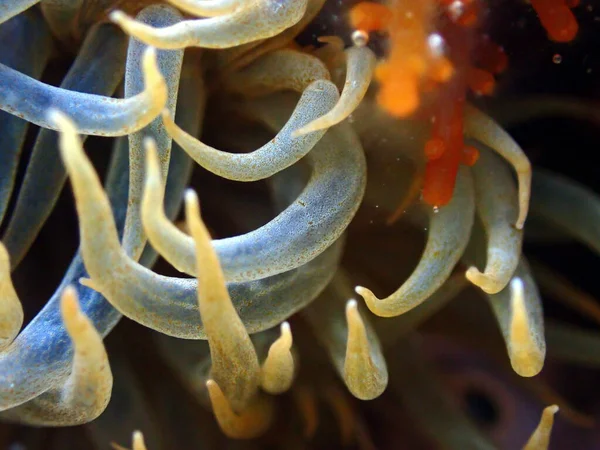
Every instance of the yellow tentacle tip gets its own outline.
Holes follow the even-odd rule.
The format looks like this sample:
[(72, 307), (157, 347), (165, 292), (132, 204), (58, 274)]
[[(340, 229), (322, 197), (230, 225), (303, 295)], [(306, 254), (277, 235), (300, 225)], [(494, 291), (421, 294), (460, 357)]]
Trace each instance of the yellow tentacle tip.
[(386, 365), (380, 350), (378, 342), (370, 342), (365, 324), (358, 310), (358, 303), (354, 300), (349, 300), (346, 305), (346, 316), (348, 332), (344, 368), (344, 381), (353, 395), (362, 400), (371, 400), (381, 395), (387, 386), (388, 376)]
[(374, 314), (381, 317), (392, 317), (398, 314), (392, 314), (381, 308), (378, 303), (382, 301), (375, 296), (373, 292), (367, 288), (360, 286), (355, 286), (355, 292), (363, 298), (369, 310)]
[(479, 271), (476, 267), (470, 267), (466, 272), (465, 276), (472, 284), (478, 287), (488, 294), (495, 294), (501, 291), (505, 286), (495, 277), (491, 275), (484, 272)]
[(255, 399), (246, 409), (239, 414), (234, 412), (225, 396), (216, 381), (212, 380), (208, 380), (206, 384), (215, 417), (223, 433), (229, 437), (235, 439), (251, 439), (261, 436), (269, 427), (273, 418), (273, 410), (272, 403), (265, 397)]
[(556, 405), (552, 405), (547, 407), (543, 410), (540, 422), (528, 441), (523, 448), (523, 450), (547, 450), (549, 447), (551, 434), (554, 421), (554, 415), (559, 411), (559, 407)]
[(291, 351), (293, 339), (290, 326), (288, 322), (281, 323), (281, 335), (270, 347), (267, 358), (264, 363), (261, 372), (261, 385), (264, 390), (271, 394), (280, 394), (287, 391), (291, 386), (293, 381), (295, 366), (293, 356)]
[(537, 375), (543, 368), (545, 354), (536, 344), (533, 339), (531, 326), (525, 305), (525, 297), (523, 281), (516, 276), (510, 283), (511, 295), (511, 306), (512, 314), (510, 328), (510, 339), (509, 354), (512, 366), (516, 373), (524, 377), (531, 377)]

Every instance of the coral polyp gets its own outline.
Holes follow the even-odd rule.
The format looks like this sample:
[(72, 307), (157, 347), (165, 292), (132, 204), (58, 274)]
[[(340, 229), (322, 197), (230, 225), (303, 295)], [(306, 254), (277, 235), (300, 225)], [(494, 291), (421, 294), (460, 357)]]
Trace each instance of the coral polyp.
[[(560, 96), (531, 100), (516, 111), (502, 104), (503, 80), (511, 78), (511, 54), (491, 32), (490, 17), (511, 8), (527, 8), (548, 45), (571, 45), (586, 27), (577, 20), (578, 2), (548, 0), (507, 6), (481, 0), (419, 0), (339, 3), (325, 0), (169, 0), (165, 2), (108, 0), (5, 0), (0, 7), (0, 286), (0, 418), (9, 425), (0, 429), (0, 445), (20, 445), (17, 424), (51, 428), (55, 441), (26, 444), (28, 448), (99, 448), (133, 438), (133, 448), (223, 448), (238, 440), (243, 448), (420, 448), (427, 443), (444, 448), (545, 450), (568, 441), (572, 429), (586, 442), (596, 442), (594, 411), (582, 412), (559, 392), (561, 365), (598, 367), (598, 333), (577, 327), (578, 320), (545, 323), (546, 289), (568, 299), (571, 309), (599, 321), (598, 303), (523, 251), (529, 239), (545, 245), (574, 240), (597, 253), (600, 247), (596, 226), (600, 201), (590, 188), (536, 167), (519, 139), (506, 128), (548, 116), (569, 116), (597, 123), (597, 105)], [(511, 415), (481, 394), (492, 385), (514, 393), (513, 415), (524, 414), (514, 434), (490, 426)], [(46, 302), (34, 299), (45, 290), (25, 279), (46, 270), (64, 272), (61, 279), (49, 277), (56, 290)], [(454, 395), (474, 374), (487, 381)], [(68, 268), (62, 256), (78, 246)], [(452, 376), (461, 367), (476, 368), (465, 376)], [(60, 428), (79, 425), (73, 438)]]

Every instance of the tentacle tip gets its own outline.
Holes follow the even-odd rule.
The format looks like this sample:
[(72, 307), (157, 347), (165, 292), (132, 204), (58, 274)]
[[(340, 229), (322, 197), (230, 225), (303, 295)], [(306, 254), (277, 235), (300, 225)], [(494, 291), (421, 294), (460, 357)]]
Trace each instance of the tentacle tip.
[(502, 285), (497, 278), (489, 274), (479, 271), (476, 267), (472, 266), (466, 271), (465, 275), (468, 280), (474, 285), (478, 287), (483, 291), (488, 294), (496, 294), (502, 290), (505, 286)]
[(126, 13), (120, 10), (115, 10), (111, 12), (110, 12), (108, 16), (109, 20), (119, 25), (120, 25), (126, 20), (129, 18)]
[(61, 296), (61, 310), (64, 321), (68, 320), (76, 315), (80, 312), (79, 304), (76, 291), (74, 287), (69, 284), (64, 290)]
[(360, 286), (355, 286), (355, 292), (362, 297), (370, 310), (376, 314), (378, 314), (374, 310), (376, 302), (380, 300), (375, 296), (373, 292), (367, 288)]

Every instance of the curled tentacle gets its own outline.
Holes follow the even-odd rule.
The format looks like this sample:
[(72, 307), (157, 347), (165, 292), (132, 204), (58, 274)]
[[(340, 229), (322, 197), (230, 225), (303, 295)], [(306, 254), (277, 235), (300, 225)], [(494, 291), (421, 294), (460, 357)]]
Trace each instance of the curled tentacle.
[[(34, 78), (40, 78), (53, 48), (52, 42), (48, 28), (37, 10), (33, 10), (30, 12), (21, 14), (0, 26), (0, 42), (11, 40), (11, 45), (2, 46), (0, 50), (0, 63), (5, 65)], [(0, 110), (0, 224), (4, 217), (14, 186), (18, 163), (28, 127), (27, 122)]]
[(262, 366), (261, 371), (261, 387), (267, 392), (271, 394), (280, 394), (287, 391), (291, 386), (293, 381), (295, 369), (294, 359), (291, 351), (293, 340), (290, 326), (288, 322), (281, 323), (281, 336), (270, 346), (267, 357)]
[(282, 90), (291, 90), (301, 93), (312, 83), (318, 80), (330, 80), (330, 75), (328, 69), (317, 57), (291, 49), (281, 49), (262, 56), (250, 65), (227, 76), (225, 83), (228, 91), (241, 93), (247, 96), (254, 97)]
[(274, 413), (272, 399), (262, 395), (258, 396), (250, 405), (240, 413), (236, 413), (232, 408), (228, 400), (217, 383), (213, 380), (208, 380), (206, 385), (210, 398), (214, 414), (221, 429), (228, 437), (236, 439), (249, 439), (257, 437), (263, 434), (269, 427), (273, 419)]
[(75, 290), (69, 286), (62, 292), (61, 303), (62, 318), (74, 348), (71, 373), (62, 387), (58, 389), (52, 389), (22, 405), (2, 413), (2, 417), (33, 425), (76, 425), (91, 421), (100, 415), (106, 407), (111, 396), (112, 384), (112, 375), (101, 335), (97, 332), (89, 318), (81, 311)]
[(488, 299), (497, 319), (506, 344), (511, 364), (516, 373), (525, 377), (531, 377), (537, 375), (543, 367), (546, 349), (541, 298), (526, 262), (522, 259), (509, 286), (496, 294), (488, 294)]
[(466, 105), (465, 110), (465, 114), (464, 133), (494, 150), (510, 163), (514, 168), (516, 172), (518, 180), (519, 206), (519, 214), (515, 225), (517, 229), (522, 229), (528, 213), (530, 200), (532, 171), (530, 162), (521, 148), (506, 131), (490, 117), (470, 105)]
[(222, 49), (241, 45), (250, 42), (275, 36), (300, 21), (306, 10), (308, 0), (259, 0), (245, 3), (244, 7), (235, 10), (230, 14), (207, 19), (189, 20), (164, 28), (156, 28), (134, 20), (121, 11), (114, 11), (109, 18), (123, 28), (125, 32), (145, 43), (163, 49), (180, 49), (191, 46)]
[[(360, 144), (350, 129), (344, 123), (326, 133), (307, 157), (312, 169), (311, 176), (305, 188), (292, 204), (272, 221), (252, 232), (231, 238), (216, 240), (214, 244), (227, 279), (231, 281), (240, 281), (258, 279), (296, 268), (317, 256), (338, 238), (352, 219), (361, 201), (366, 183), (365, 162)], [(155, 171), (151, 162), (143, 212), (145, 225), (153, 246), (175, 267), (184, 273), (195, 274), (195, 270), (192, 241), (189, 237), (166, 220), (160, 209), (161, 197)], [(279, 127), (285, 115), (281, 111), (286, 105), (286, 101), (279, 101), (277, 96), (270, 102), (262, 103), (260, 112), (273, 128)], [(290, 178), (283, 172), (281, 176), (277, 174), (275, 180), (283, 178), (287, 184)], [(329, 192), (326, 197), (321, 192)], [(153, 157), (150, 151), (148, 157)]]
[(422, 257), (417, 266), (407, 281), (395, 292), (387, 298), (380, 300), (369, 289), (358, 286), (355, 291), (364, 298), (367, 305), (374, 314), (384, 317), (391, 317), (400, 315), (419, 305), (435, 292), (449, 277), (455, 265), (463, 254), (469, 240), (473, 223), (475, 202), (471, 175), (468, 168), (462, 167), (460, 171), (452, 201), (443, 208), (431, 212), (427, 244)]
[(321, 298), (304, 310), (302, 314), (306, 317), (317, 337), (326, 348), (338, 373), (350, 391), (354, 396), (363, 400), (371, 400), (382, 394), (388, 384), (388, 373), (386, 363), (378, 337), (365, 315), (358, 312), (356, 301), (352, 300), (348, 301), (335, 285), (340, 283), (340, 275), (336, 275), (332, 286), (327, 288)]
[(554, 415), (558, 412), (559, 408), (556, 404), (545, 408), (542, 413), (542, 416), (538, 425), (526, 444), (523, 448), (523, 450), (548, 450), (550, 444), (550, 440), (554, 419)]
[[(0, 109), (44, 128), (57, 129), (47, 119), (47, 109), (56, 108), (75, 118), (78, 130), (84, 135), (119, 136), (129, 134), (142, 128), (152, 121), (164, 107), (167, 99), (167, 87), (165, 81), (158, 68), (156, 58), (156, 51), (152, 48), (147, 48), (142, 59), (142, 69), (144, 76), (145, 90), (139, 94), (127, 99), (115, 99), (103, 96), (76, 92), (55, 87), (38, 81), (10, 68), (0, 64)], [(135, 67), (128, 70), (139, 70)]]
[[(140, 206), (142, 197), (144, 181), (144, 139), (151, 138), (155, 141), (158, 150), (163, 188), (166, 182), (170, 159), (172, 140), (164, 128), (161, 118), (157, 117), (145, 127), (129, 136), (129, 192), (128, 209), (123, 240), (123, 246), (125, 250), (133, 259), (137, 260), (143, 250), (146, 240), (140, 218)], [(159, 68), (164, 77), (168, 89), (167, 94), (166, 107), (173, 114), (176, 107), (183, 57), (183, 51), (158, 51), (157, 60)], [(180, 21), (181, 17), (179, 13), (171, 7), (162, 5), (151, 5), (140, 12), (137, 17), (139, 21), (147, 23), (160, 27), (164, 27)], [(134, 96), (143, 90), (144, 83), (138, 71), (126, 70), (124, 89), (126, 98)], [(127, 56), (127, 60), (130, 65), (136, 65), (136, 61), (140, 60), (147, 51), (147, 47), (135, 39), (131, 38)]]
[[(65, 170), (60, 160), (56, 132), (42, 128), (37, 136), (13, 213), (4, 238), (8, 250), (12, 257), (13, 268), (19, 264), (33, 243), (54, 208), (67, 178)], [(105, 96), (112, 95), (120, 82), (124, 72), (126, 39), (113, 25), (102, 25), (90, 31), (83, 44), (74, 63), (61, 84), (61, 88), (65, 90)]]
[[(99, 293), (76, 283), (80, 278), (88, 276), (79, 252), (74, 258), (58, 288), (41, 311), (17, 337), (11, 346), (0, 354), (0, 410), (7, 409), (21, 404), (65, 382), (68, 378), (73, 352), (73, 347), (61, 319), (60, 304), (61, 294), (68, 284), (73, 284), (77, 288), (83, 313), (92, 320), (95, 327), (102, 336), (106, 336), (116, 324), (121, 316)], [(107, 179), (107, 191), (113, 207), (114, 217), (110, 217), (116, 224), (122, 233), (127, 207), (128, 181), (128, 160), (126, 139), (119, 139), (116, 144)], [(169, 175), (166, 198), (169, 214), (175, 213), (177, 209), (171, 204), (180, 202), (182, 194), (180, 178), (174, 181)], [(177, 175), (182, 173), (181, 167), (188, 165), (188, 160), (173, 157), (171, 174)], [(146, 265), (153, 264), (157, 255), (144, 254), (141, 261)]]
[(358, 106), (364, 97), (370, 84), (376, 64), (376, 58), (374, 53), (367, 47), (351, 47), (345, 51), (347, 60), (346, 80), (339, 100), (332, 110), (323, 116), (302, 127), (295, 131), (294, 135), (299, 136), (319, 130), (325, 129), (333, 126), (346, 119)]
[(18, 296), (14, 289), (10, 274), (10, 264), (9, 255), (4, 245), (0, 242), (0, 352), (9, 345), (11, 344), (21, 328), (24, 316), (22, 306)]
[(597, 225), (600, 220), (600, 202), (596, 194), (582, 185), (550, 172), (536, 169), (533, 179), (533, 194), (535, 201), (532, 205), (532, 213), (542, 218), (591, 248), (597, 253), (600, 253), (600, 233)]
[[(82, 253), (91, 279), (83, 282), (100, 292), (120, 311), (137, 322), (168, 335), (191, 339), (205, 339), (206, 335), (200, 318), (195, 309), (197, 280), (173, 278), (158, 275), (135, 262), (121, 249), (109, 204), (93, 168), (83, 152), (73, 124), (62, 114), (54, 111), (52, 119), (64, 130), (61, 134), (61, 153), (72, 182), (80, 223)], [(228, 284), (228, 289), (239, 314), (250, 333), (269, 328), (285, 319), (316, 297), (332, 276), (331, 271), (338, 261), (341, 243), (333, 246), (319, 257), (298, 269), (254, 282)], [(286, 299), (274, 302), (271, 298)], [(263, 314), (268, 306), (269, 315)]]
[(512, 177), (502, 160), (487, 149), (482, 149), (479, 160), (473, 169), (476, 197), (477, 213), (487, 234), (487, 258), (485, 270), (482, 274), (476, 267), (469, 268), (466, 273), (466, 277), (474, 284), (489, 294), (497, 293), (506, 287), (518, 265), (521, 253), (523, 234), (522, 230), (514, 228), (518, 214), (518, 197), (516, 189), (513, 184)]
[(198, 285), (197, 289), (200, 314), (205, 328), (211, 356), (211, 375), (222, 388), (233, 409), (239, 411), (243, 410), (257, 393), (260, 380), (260, 368), (256, 352), (245, 327), (231, 301), (217, 255), (212, 246), (210, 236), (200, 217), (198, 199), (195, 193), (190, 190), (185, 195), (187, 225), (195, 242), (196, 254), (197, 273)]
[(295, 163), (307, 154), (324, 135), (326, 131), (318, 131), (295, 139), (292, 135), (293, 131), (299, 127), (330, 110), (338, 98), (337, 88), (330, 82), (325, 80), (319, 80), (307, 87), (288, 121), (272, 140), (260, 148), (249, 153), (237, 154), (220, 151), (205, 144), (189, 135), (175, 125), (168, 113), (163, 113), (163, 121), (168, 132), (179, 145), (201, 166), (222, 177), (237, 181), (254, 181), (267, 178)]

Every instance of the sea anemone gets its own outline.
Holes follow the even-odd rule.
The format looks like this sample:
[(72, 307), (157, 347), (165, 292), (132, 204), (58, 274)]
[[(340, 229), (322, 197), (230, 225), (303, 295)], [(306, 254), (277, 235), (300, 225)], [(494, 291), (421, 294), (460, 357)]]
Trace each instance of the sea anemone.
[[(593, 397), (586, 412), (560, 391), (572, 367), (598, 368), (600, 336), (585, 320), (600, 323), (600, 308), (590, 296), (537, 258), (531, 262), (523, 255), (524, 242), (535, 242), (534, 255), (565, 241), (575, 241), (599, 253), (600, 198), (587, 186), (531, 164), (535, 159), (508, 130), (551, 116), (598, 124), (597, 104), (564, 96), (505, 97), (519, 90), (507, 49), (495, 42), (494, 23), (522, 24), (504, 13), (513, 9), (536, 18), (532, 33), (569, 52), (594, 8), (564, 0), (531, 0), (531, 7), (478, 0), (398, 0), (344, 3), (324, 0), (170, 0), (164, 2), (109, 0), (5, 0), (0, 7), (0, 221), (0, 419), (37, 428), (78, 426), (23, 445), (31, 448), (103, 448), (133, 433), (133, 449), (150, 448), (329, 448), (356, 444), (359, 448), (548, 449), (555, 415), (561, 409), (562, 423), (552, 441), (562, 446), (576, 438), (586, 449), (599, 441), (594, 418), (600, 403)], [(540, 288), (571, 308), (552, 313), (553, 320), (545, 325), (542, 299)], [(28, 428), (5, 427), (0, 444), (17, 445)], [(78, 249), (66, 271), (64, 259), (73, 246), (75, 210), (79, 226)], [(63, 278), (47, 303), (36, 301), (58, 277)], [(120, 328), (103, 344), (123, 315), (135, 323)], [(507, 417), (518, 418), (516, 430), (508, 429)], [(494, 390), (504, 390), (501, 400), (488, 399)], [(72, 193), (60, 194), (69, 179)], [(374, 292), (392, 292), (380, 300)]]

